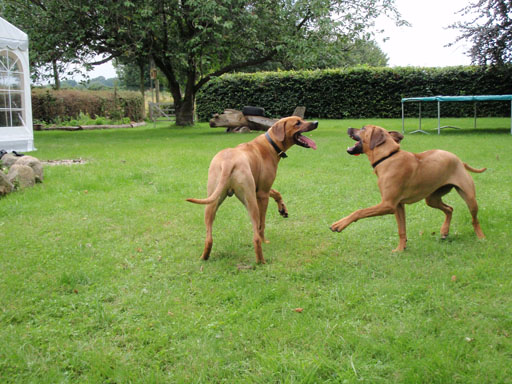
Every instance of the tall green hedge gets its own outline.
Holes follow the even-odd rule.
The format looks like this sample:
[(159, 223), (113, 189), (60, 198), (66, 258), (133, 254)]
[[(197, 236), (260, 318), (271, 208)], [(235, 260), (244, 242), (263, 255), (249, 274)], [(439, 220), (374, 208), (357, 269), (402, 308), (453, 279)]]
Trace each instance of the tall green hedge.
[(144, 100), (139, 92), (125, 91), (115, 93), (111, 91), (67, 90), (57, 90), (34, 88), (32, 91), (32, 107), (34, 120), (43, 121), (47, 123), (55, 122), (57, 119), (64, 120), (77, 118), (80, 112), (89, 114), (93, 118), (98, 116), (119, 119), (124, 117), (128, 117), (133, 121), (139, 121), (143, 120), (142, 111)]
[[(224, 75), (209, 82), (197, 95), (197, 112), (199, 120), (207, 120), (215, 113), (220, 113), (227, 108), (241, 109), (247, 105), (263, 107), (268, 117), (280, 117), (290, 115), (297, 106), (306, 106), (306, 118), (396, 118), (401, 116), (401, 98), (409, 97), (444, 95), (448, 96), (471, 95), (512, 94), (512, 66), (497, 67), (461, 66), (441, 68), (374, 68), (364, 67), (310, 71), (265, 72), (249, 74), (234, 74)], [(509, 116), (511, 106), (506, 102), (480, 102), (477, 106), (479, 116)], [(442, 103), (442, 116), (474, 116), (473, 103), (463, 102)], [(422, 103), (422, 116), (437, 116), (437, 103)], [(405, 103), (406, 116), (418, 116), (418, 103)]]

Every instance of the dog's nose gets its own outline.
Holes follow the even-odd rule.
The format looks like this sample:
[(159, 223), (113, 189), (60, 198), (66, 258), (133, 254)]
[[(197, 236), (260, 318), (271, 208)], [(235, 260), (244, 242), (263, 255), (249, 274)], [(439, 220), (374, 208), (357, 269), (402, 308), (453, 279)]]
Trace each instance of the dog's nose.
[(312, 121), (312, 125), (316, 128), (318, 127), (318, 121), (314, 121), (313, 123)]

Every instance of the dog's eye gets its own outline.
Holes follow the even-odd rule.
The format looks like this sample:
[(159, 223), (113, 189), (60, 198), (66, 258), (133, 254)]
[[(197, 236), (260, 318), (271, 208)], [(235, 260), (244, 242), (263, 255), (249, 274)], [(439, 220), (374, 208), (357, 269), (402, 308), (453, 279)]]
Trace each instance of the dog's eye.
[(301, 125), (301, 121), (297, 121), (296, 126), (297, 126)]

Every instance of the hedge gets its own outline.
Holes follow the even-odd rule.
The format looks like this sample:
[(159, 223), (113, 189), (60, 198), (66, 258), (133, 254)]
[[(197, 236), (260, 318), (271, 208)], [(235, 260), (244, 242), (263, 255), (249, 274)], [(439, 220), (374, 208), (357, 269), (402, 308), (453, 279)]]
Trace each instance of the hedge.
[(133, 121), (139, 121), (143, 120), (142, 109), (144, 101), (140, 93), (128, 91), (117, 92), (114, 98), (114, 92), (109, 91), (61, 90), (57, 91), (48, 89), (34, 88), (32, 91), (32, 108), (34, 121), (43, 121), (47, 123), (52, 123), (58, 120), (62, 121), (78, 118), (80, 112), (89, 114), (93, 118), (98, 116), (119, 119), (124, 117), (128, 117)]
[[(199, 120), (207, 120), (215, 113), (219, 113), (228, 108), (241, 109), (247, 105), (263, 107), (268, 117), (280, 117), (290, 115), (297, 106), (306, 106), (306, 118), (396, 118), (401, 116), (401, 98), (406, 97), (445, 95), (454, 96), (463, 95), (512, 94), (512, 66), (496, 67), (461, 66), (441, 68), (426, 68), (410, 67), (404, 68), (377, 68), (363, 67), (310, 71), (264, 72), (249, 74), (228, 74), (214, 79), (201, 89), (197, 96), (197, 113)], [(478, 102), (478, 116), (510, 116), (510, 104), (502, 101), (495, 102)], [(473, 103), (454, 102), (442, 104), (442, 116), (473, 116), (474, 110)], [(422, 116), (437, 116), (437, 103), (422, 103)], [(405, 103), (405, 116), (418, 116), (418, 103)]]

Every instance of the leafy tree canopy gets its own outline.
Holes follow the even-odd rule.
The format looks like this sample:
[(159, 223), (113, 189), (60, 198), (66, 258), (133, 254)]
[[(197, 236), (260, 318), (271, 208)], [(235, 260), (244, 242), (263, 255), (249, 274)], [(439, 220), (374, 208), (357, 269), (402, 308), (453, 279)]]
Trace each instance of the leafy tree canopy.
[(471, 58), (473, 63), (484, 65), (488, 64), (499, 65), (512, 62), (512, 0), (479, 0), (471, 3), (466, 7), (462, 9), (459, 13), (470, 18), (469, 21), (455, 23), (449, 28), (458, 29), (463, 33), (457, 38), (456, 42), (463, 40), (468, 40), (472, 42), (472, 46), (468, 52)]
[[(55, 10), (45, 13), (48, 34), (52, 35), (50, 45), (63, 44), (62, 53), (73, 54), (83, 59), (92, 53), (134, 61), (152, 58), (166, 78), (176, 106), (177, 124), (192, 124), (195, 94), (209, 80), (224, 73), (261, 65), (270, 62), (279, 62), (298, 67), (305, 66), (304, 57), (310, 63), (330, 61), (339, 53), (336, 48), (344, 47), (358, 40), (369, 40), (374, 21), (379, 15), (386, 14), (400, 22), (400, 16), (394, 6), (394, 0), (121, 0), (90, 0), (78, 2), (74, 0), (21, 0), (28, 3), (44, 3), (45, 8)], [(14, 3), (20, 0), (5, 0)]]
[(73, 75), (79, 72), (79, 65), (89, 67), (86, 63), (95, 55), (87, 45), (80, 44), (84, 37), (83, 31), (77, 28), (70, 15), (61, 5), (59, 1), (35, 0), (1, 0), (0, 5), (0, 15), (28, 34), (30, 43), (30, 64), (33, 81), (43, 81), (50, 78), (54, 79), (56, 88), (59, 88), (60, 75)]

